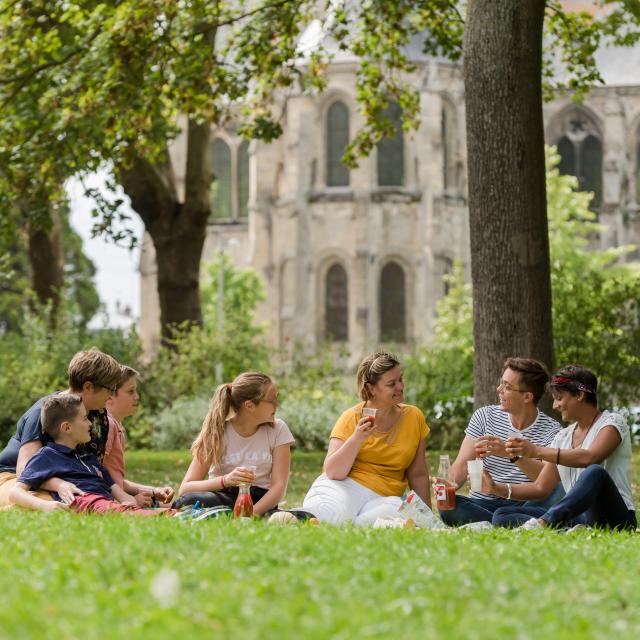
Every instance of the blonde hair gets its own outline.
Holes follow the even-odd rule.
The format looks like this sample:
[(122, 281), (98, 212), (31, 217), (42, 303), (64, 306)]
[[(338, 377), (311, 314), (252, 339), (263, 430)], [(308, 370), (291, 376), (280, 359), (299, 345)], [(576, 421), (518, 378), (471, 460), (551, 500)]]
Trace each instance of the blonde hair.
[(122, 367), (114, 358), (100, 351), (95, 347), (89, 350), (76, 353), (70, 362), (68, 368), (68, 382), (71, 389), (75, 391), (81, 391), (86, 382), (90, 382), (96, 386), (103, 387), (107, 389), (114, 390), (119, 383), (122, 373)]
[(372, 399), (371, 393), (369, 392), (368, 385), (375, 385), (385, 373), (401, 364), (394, 354), (381, 351), (372, 353), (366, 356), (360, 364), (358, 368), (356, 377), (358, 394), (362, 400), (366, 401)]
[(266, 374), (258, 372), (244, 372), (237, 376), (232, 383), (220, 385), (215, 392), (210, 404), (209, 410), (204, 420), (199, 434), (191, 448), (192, 456), (205, 465), (218, 464), (222, 456), (222, 442), (224, 433), (225, 423), (232, 410), (236, 413), (240, 410), (244, 402), (249, 401), (257, 404), (264, 398), (267, 386), (273, 382)]

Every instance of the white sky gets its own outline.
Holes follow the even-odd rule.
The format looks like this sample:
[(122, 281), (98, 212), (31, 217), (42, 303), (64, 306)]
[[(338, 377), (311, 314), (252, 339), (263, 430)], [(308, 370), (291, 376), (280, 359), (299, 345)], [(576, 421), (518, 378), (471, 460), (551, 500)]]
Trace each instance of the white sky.
[[(95, 264), (97, 270), (96, 284), (99, 295), (106, 308), (108, 326), (117, 327), (127, 327), (140, 318), (140, 278), (138, 266), (140, 253), (139, 246), (132, 250), (116, 246), (112, 241), (91, 237), (93, 222), (91, 215), (92, 201), (84, 196), (84, 189), (78, 180), (71, 180), (67, 185), (67, 191), (70, 199), (71, 225), (83, 239), (83, 250)], [(139, 216), (127, 205), (125, 209), (131, 217), (130, 223), (140, 244), (144, 228)], [(104, 183), (104, 176), (97, 174), (86, 181), (87, 186), (97, 187)], [(100, 313), (92, 322), (93, 326), (103, 326), (106, 318)]]

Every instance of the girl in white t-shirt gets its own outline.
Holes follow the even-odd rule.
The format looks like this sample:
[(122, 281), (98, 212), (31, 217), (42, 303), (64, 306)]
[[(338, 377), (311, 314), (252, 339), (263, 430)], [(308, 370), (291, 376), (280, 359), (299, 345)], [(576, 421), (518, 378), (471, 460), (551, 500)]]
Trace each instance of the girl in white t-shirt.
[(612, 412), (599, 410), (597, 404), (597, 377), (588, 369), (578, 365), (568, 365), (552, 376), (550, 388), (554, 398), (554, 408), (560, 412), (564, 421), (572, 424), (558, 433), (549, 447), (538, 447), (525, 440), (514, 438), (505, 442), (508, 455), (542, 459), (546, 462), (536, 481), (525, 485), (514, 485), (495, 483), (488, 477), (483, 478), (483, 487), (495, 494), (519, 500), (538, 499), (547, 495), (560, 479), (566, 492), (565, 497), (549, 509), (536, 512), (522, 510), (517, 507), (504, 507), (496, 512), (496, 516), (503, 516), (515, 524), (524, 521), (522, 528), (567, 527), (579, 525), (598, 526), (619, 529), (635, 529), (637, 524), (631, 486), (631, 446), (629, 429), (623, 417)]
[(294, 439), (286, 424), (274, 416), (278, 403), (276, 387), (266, 374), (254, 372), (246, 372), (239, 375), (232, 383), (220, 385), (213, 396), (209, 411), (203, 422), (200, 433), (191, 447), (193, 459), (179, 489), (180, 497), (173, 506), (179, 507), (199, 501), (202, 507), (223, 506), (233, 507), (240, 483), (250, 483), (255, 515), (262, 515), (275, 509), (285, 493), (288, 481), (290, 465), (290, 448)]

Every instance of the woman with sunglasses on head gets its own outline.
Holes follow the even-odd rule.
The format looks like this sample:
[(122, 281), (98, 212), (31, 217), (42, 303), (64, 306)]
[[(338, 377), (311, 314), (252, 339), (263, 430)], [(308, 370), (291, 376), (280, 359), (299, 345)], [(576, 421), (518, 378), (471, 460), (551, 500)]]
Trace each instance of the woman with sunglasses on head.
[(430, 506), (429, 479), (425, 459), (425, 440), (429, 430), (423, 414), (418, 408), (404, 403), (404, 384), (399, 361), (391, 353), (379, 352), (368, 355), (360, 364), (357, 374), (357, 386), (362, 402), (344, 412), (333, 428), (322, 475), (314, 481), (304, 500), (303, 509), (311, 513), (321, 521), (337, 524), (350, 521), (357, 525), (373, 524), (378, 517), (397, 515), (397, 510), (402, 502), (401, 497), (408, 485)]
[(502, 496), (508, 493), (517, 500), (541, 498), (548, 494), (560, 478), (566, 492), (565, 497), (548, 510), (533, 507), (523, 511), (516, 507), (503, 507), (496, 512), (496, 518), (503, 520), (502, 525), (523, 523), (522, 528), (567, 527), (582, 525), (606, 527), (616, 529), (634, 529), (637, 525), (631, 486), (631, 445), (629, 429), (625, 419), (619, 414), (599, 409), (597, 403), (597, 379), (593, 371), (578, 365), (568, 365), (552, 377), (550, 387), (554, 400), (554, 407), (570, 425), (558, 433), (549, 447), (538, 447), (518, 438), (509, 439), (505, 445), (510, 455), (541, 459), (546, 462), (536, 482), (510, 487), (494, 482), (485, 474), (482, 485), (487, 491)]
[(274, 416), (278, 405), (276, 386), (266, 374), (254, 372), (245, 372), (236, 377), (232, 383), (220, 385), (215, 393), (199, 434), (191, 448), (193, 459), (179, 489), (180, 498), (173, 504), (177, 508), (199, 502), (202, 507), (225, 506), (233, 508), (241, 483), (251, 483), (250, 493), (254, 504), (254, 515), (262, 515), (275, 509), (285, 493), (289, 477), (290, 461), (290, 448), (294, 439), (286, 424)]

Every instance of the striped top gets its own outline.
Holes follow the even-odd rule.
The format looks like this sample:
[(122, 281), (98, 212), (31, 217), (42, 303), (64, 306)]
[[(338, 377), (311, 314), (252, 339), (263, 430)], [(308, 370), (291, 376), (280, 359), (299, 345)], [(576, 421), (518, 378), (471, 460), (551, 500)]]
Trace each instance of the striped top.
[[(511, 437), (518, 437), (526, 439), (538, 446), (548, 446), (562, 427), (559, 423), (539, 410), (536, 420), (526, 429), (520, 430), (514, 427), (511, 421), (510, 414), (501, 409), (499, 405), (489, 405), (475, 411), (465, 432), (469, 436), (476, 439), (486, 435), (496, 436), (504, 441)], [(528, 478), (518, 467), (516, 463), (511, 463), (508, 458), (496, 456), (489, 456), (484, 459), (484, 466), (494, 481), (502, 483), (520, 483), (531, 482)], [(472, 491), (468, 494), (471, 498), (496, 499), (495, 495)]]

